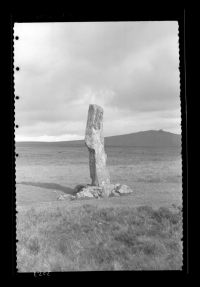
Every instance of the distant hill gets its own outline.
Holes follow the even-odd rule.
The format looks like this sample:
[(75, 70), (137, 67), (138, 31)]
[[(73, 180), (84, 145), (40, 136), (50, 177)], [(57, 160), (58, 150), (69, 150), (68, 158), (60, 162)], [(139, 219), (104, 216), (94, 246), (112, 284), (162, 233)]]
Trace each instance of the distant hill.
[(107, 146), (128, 146), (147, 147), (177, 147), (181, 146), (181, 135), (175, 134), (161, 130), (158, 131), (154, 130), (148, 130), (150, 131), (145, 131), (134, 133), (116, 136), (109, 137), (105, 139), (105, 142)]
[[(161, 130), (150, 130), (148, 131), (144, 131), (128, 134), (113, 136), (109, 137), (105, 137), (105, 145), (108, 146), (124, 146), (147, 147), (181, 147), (181, 135), (168, 132)], [(52, 142), (17, 142), (17, 146), (21, 146), (38, 145), (42, 145), (69, 146), (81, 146), (85, 144), (83, 140), (78, 140), (74, 141), (70, 141)]]

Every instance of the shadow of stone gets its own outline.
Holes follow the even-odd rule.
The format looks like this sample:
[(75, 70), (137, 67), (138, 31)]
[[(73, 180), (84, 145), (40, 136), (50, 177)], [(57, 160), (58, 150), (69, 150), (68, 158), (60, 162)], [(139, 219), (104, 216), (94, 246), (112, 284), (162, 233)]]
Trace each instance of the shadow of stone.
[(41, 188), (57, 190), (61, 191), (67, 194), (71, 194), (71, 195), (75, 193), (74, 189), (54, 183), (37, 182), (18, 182), (17, 184), (27, 185), (30, 186), (41, 187)]

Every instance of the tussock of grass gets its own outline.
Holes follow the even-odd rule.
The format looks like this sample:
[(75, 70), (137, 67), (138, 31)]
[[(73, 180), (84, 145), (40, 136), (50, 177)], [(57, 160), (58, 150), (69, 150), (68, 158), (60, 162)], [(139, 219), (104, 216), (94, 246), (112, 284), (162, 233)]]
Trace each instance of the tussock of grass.
[(25, 212), (19, 213), (17, 223), (18, 242), (17, 246), (18, 268), (18, 272), (28, 272), (41, 271), (39, 272), (82, 270), (173, 270), (181, 269), (182, 263), (182, 245), (181, 241), (182, 227), (182, 214), (180, 209), (169, 210), (165, 207), (155, 210), (148, 206), (144, 206), (136, 208), (97, 208), (91, 205), (87, 204), (79, 208), (75, 208), (69, 211), (64, 208), (59, 207), (49, 210), (46, 209), (37, 211), (33, 208)]

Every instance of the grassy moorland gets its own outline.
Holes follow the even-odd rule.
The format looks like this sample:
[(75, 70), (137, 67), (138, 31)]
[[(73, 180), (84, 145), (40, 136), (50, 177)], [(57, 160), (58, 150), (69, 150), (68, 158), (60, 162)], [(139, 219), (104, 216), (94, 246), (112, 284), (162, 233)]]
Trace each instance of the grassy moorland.
[(162, 207), (155, 209), (149, 206), (131, 207), (118, 206), (112, 207), (98, 207), (83, 202), (81, 206), (75, 206), (69, 209), (62, 205), (52, 205), (52, 208), (43, 206), (40, 210), (35, 207), (19, 211), (17, 218), (17, 256), (18, 260), (17, 265), (19, 272), (39, 272), (97, 270), (180, 270), (182, 267), (182, 213), (180, 207), (176, 207), (172, 208)]

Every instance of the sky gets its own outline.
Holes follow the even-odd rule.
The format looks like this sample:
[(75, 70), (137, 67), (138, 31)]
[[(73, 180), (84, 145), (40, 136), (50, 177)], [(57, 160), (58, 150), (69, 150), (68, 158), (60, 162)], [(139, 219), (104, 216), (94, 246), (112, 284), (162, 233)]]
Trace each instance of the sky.
[(178, 21), (142, 21), (140, 22), (96, 22), (40, 23), (14, 23), (14, 36), (18, 36), (20, 40), (14, 40), (14, 67), (19, 66), (20, 70), (14, 72), (15, 92), (20, 98), (15, 104), (15, 124), (20, 125), (15, 134), (15, 141), (55, 141), (76, 140), (84, 138), (89, 104), (96, 104), (102, 106), (104, 110), (104, 136), (108, 136), (124, 134), (147, 130), (155, 130), (162, 129), (174, 133), (181, 133), (180, 95), (179, 64)]

